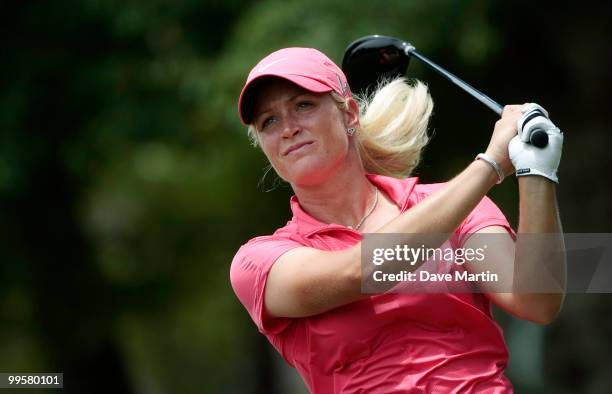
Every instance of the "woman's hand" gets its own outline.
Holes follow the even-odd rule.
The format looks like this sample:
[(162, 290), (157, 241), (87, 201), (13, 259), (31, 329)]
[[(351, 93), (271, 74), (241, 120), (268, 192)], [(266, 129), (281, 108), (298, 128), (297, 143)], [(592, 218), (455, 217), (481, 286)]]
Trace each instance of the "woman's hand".
[(509, 105), (505, 106), (500, 119), (496, 122), (492, 137), (486, 151), (487, 155), (497, 162), (506, 176), (514, 173), (514, 167), (509, 156), (508, 146), (513, 137), (517, 135), (517, 123), (523, 114), (521, 111), (525, 104), (521, 105)]

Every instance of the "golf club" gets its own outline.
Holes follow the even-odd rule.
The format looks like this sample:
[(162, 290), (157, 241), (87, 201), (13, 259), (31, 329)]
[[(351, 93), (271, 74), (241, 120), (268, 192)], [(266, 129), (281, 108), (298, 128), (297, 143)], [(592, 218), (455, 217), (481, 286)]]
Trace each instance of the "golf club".
[[(355, 93), (368, 95), (375, 89), (379, 81), (383, 79), (391, 79), (405, 74), (411, 57), (415, 57), (449, 80), (501, 116), (504, 107), (451, 73), (417, 52), (414, 46), (407, 42), (393, 37), (378, 35), (373, 35), (360, 38), (350, 44), (345, 51), (342, 63), (342, 69), (346, 76), (350, 87)], [(529, 136), (530, 144), (543, 149), (548, 143), (548, 136), (544, 129), (532, 127), (522, 131)], [(528, 121), (540, 116), (548, 117), (545, 113), (539, 110), (535, 110), (527, 116), (529, 119), (523, 122), (522, 125), (527, 125)]]

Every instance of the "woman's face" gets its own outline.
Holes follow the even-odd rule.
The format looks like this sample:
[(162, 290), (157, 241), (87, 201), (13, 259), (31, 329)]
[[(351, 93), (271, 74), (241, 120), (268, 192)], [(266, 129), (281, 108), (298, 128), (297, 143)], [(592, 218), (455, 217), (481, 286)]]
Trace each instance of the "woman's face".
[(346, 132), (346, 127), (355, 127), (356, 115), (349, 111), (341, 110), (329, 93), (313, 93), (283, 79), (271, 79), (258, 89), (255, 101), (253, 124), (257, 131), (257, 135), (261, 148), (280, 177), (295, 185), (313, 185), (325, 181), (332, 172), (338, 169), (345, 160), (350, 148), (350, 142)]

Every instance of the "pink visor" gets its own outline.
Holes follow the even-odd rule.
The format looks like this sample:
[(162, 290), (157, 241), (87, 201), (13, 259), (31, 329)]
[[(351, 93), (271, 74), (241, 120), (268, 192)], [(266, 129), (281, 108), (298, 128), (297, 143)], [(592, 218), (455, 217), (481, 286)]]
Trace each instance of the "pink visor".
[(241, 92), (239, 100), (239, 113), (242, 123), (246, 125), (252, 123), (253, 112), (254, 82), (263, 77), (279, 77), (287, 80), (311, 92), (321, 93), (334, 91), (343, 97), (351, 97), (352, 95), (345, 76), (341, 69), (325, 55), (315, 48), (285, 48), (272, 53), (259, 62), (251, 71)]

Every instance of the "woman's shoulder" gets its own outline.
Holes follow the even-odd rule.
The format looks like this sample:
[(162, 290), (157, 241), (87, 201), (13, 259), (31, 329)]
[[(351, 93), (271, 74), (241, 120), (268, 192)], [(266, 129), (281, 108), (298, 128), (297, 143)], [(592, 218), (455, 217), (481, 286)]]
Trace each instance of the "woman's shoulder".
[(246, 253), (250, 253), (262, 251), (265, 252), (283, 245), (292, 245), (296, 243), (291, 237), (281, 234), (280, 235), (274, 234), (266, 235), (256, 236), (250, 239), (241, 245), (238, 250), (236, 254), (237, 255)]
[(279, 255), (293, 248), (303, 246), (304, 245), (292, 230), (291, 230), (290, 221), (287, 225), (276, 230), (271, 234), (256, 236), (248, 240), (239, 247), (234, 257), (233, 262), (248, 260), (254, 262), (269, 261), (271, 257)]

